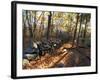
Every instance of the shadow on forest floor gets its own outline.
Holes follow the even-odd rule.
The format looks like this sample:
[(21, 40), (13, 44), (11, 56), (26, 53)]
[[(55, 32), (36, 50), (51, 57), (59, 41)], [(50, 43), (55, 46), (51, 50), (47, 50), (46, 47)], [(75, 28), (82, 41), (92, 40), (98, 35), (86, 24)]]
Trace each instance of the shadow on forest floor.
[[(45, 68), (43, 69), (48, 68), (53, 68), (66, 67), (70, 67), (85, 66), (90, 66), (91, 59), (90, 56), (90, 49), (88, 48), (89, 49), (85, 48), (76, 48), (75, 44), (72, 49), (72, 44), (70, 43), (66, 43), (64, 44), (60, 47), (60, 48), (55, 51), (57, 52), (52, 55), (48, 54), (46, 54), (39, 59), (28, 62), (27, 60), (25, 65), (24, 63), (24, 68), (22, 69), (42, 69)], [(65, 51), (63, 50), (66, 49)]]

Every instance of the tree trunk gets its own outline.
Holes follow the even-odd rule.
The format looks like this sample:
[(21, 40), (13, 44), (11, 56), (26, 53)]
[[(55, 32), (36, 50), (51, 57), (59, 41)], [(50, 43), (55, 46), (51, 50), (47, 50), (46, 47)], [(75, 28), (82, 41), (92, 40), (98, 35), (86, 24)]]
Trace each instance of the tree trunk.
[(43, 37), (44, 27), (44, 17), (45, 19), (44, 15), (45, 17), (44, 13), (46, 12), (43, 12), (42, 23), (41, 21), (42, 26), (41, 33), (41, 37)]
[(49, 39), (49, 35), (51, 23), (51, 15), (52, 17), (51, 11), (49, 16), (48, 14), (48, 23), (47, 34), (47, 41)]
[(84, 40), (86, 38), (87, 26), (87, 15), (86, 17), (85, 27), (84, 31), (83, 38)]
[(84, 14), (81, 14), (80, 17), (80, 23), (78, 35), (77, 40), (77, 46), (79, 46), (79, 40), (81, 29), (82, 19), (82, 15)]
[(72, 44), (72, 48), (74, 45), (74, 41), (76, 37), (77, 29), (79, 17), (79, 13), (78, 13), (76, 18), (77, 22), (76, 20), (76, 26), (75, 27), (73, 39)]
[(50, 33), (51, 36), (53, 36), (52, 32), (53, 34), (53, 27), (54, 29), (53, 24), (53, 22), (54, 12), (52, 12), (52, 18), (51, 22), (52, 20), (51, 24)]
[(39, 40), (41, 40), (42, 36), (43, 29), (44, 25), (44, 12), (42, 12), (43, 15), (42, 16), (40, 25), (39, 36)]
[(34, 13), (34, 28), (33, 33), (34, 31), (33, 40), (35, 40), (35, 34), (36, 30), (35, 32), (36, 28), (36, 10)]
[[(31, 27), (29, 20), (30, 22), (30, 17), (32, 17), (28, 15), (28, 11), (26, 11), (26, 19), (28, 22), (28, 26), (27, 26), (29, 30), (31, 39), (33, 37), (32, 32), (32, 25)], [(29, 12), (29, 14), (30, 14), (30, 13)]]

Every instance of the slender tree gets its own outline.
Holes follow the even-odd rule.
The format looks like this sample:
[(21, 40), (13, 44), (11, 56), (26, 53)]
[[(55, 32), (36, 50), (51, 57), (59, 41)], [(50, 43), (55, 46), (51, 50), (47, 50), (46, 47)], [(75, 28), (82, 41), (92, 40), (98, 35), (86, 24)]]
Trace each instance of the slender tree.
[(42, 13), (40, 26), (39, 31), (39, 35), (40, 33), (39, 38), (40, 40), (42, 38), (42, 34), (44, 26), (44, 10)]
[(77, 40), (77, 46), (79, 46), (79, 38), (81, 30), (82, 20), (82, 16), (83, 14), (81, 12), (80, 17), (80, 22), (78, 35)]
[(48, 19), (48, 23), (47, 34), (47, 41), (49, 39), (49, 35), (51, 23), (51, 16), (52, 16), (51, 12), (49, 12)]
[(41, 25), (42, 23), (41, 35), (42, 38), (43, 36), (44, 28), (44, 24), (45, 16), (45, 12), (43, 12), (42, 20)]
[(29, 30), (31, 39), (33, 35), (32, 34), (32, 27), (30, 23), (30, 19), (31, 15), (30, 16), (30, 11), (26, 10), (26, 14), (27, 26)]
[(75, 28), (74, 33), (72, 44), (72, 48), (74, 46), (74, 42), (76, 37), (77, 29), (79, 17), (79, 13), (77, 13), (76, 20), (76, 24)]
[(84, 15), (86, 16), (85, 23), (85, 27), (83, 37), (85, 40), (87, 29), (87, 25), (88, 19), (88, 15)]
[(33, 35), (34, 33), (33, 37), (33, 40), (35, 40), (35, 36), (36, 28), (36, 11), (34, 11), (34, 28), (33, 33), (34, 31)]
[(54, 26), (53, 28), (53, 23), (54, 19), (53, 21), (54, 16), (54, 12), (52, 12), (52, 17), (51, 22), (50, 33), (51, 37), (52, 36), (53, 30)]

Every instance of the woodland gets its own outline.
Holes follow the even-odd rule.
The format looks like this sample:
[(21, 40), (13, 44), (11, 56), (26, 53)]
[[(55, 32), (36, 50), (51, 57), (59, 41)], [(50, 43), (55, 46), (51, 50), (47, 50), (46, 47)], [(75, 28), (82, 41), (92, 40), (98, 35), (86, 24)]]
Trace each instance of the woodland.
[(23, 10), (22, 13), (22, 17), (23, 41), (23, 58), (22, 63), (23, 69), (34, 69), (53, 68), (72, 67), (86, 66), (90, 66), (91, 60), (91, 38), (91, 14), (89, 13), (68, 12), (50, 11), (41, 11), (27, 10)]

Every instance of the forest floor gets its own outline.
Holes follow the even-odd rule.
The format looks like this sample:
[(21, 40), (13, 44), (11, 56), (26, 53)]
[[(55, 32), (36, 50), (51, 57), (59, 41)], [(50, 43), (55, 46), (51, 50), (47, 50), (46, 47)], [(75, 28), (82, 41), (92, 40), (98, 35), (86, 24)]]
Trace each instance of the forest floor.
[[(73, 47), (73, 49), (71, 43), (67, 43), (63, 45), (55, 52), (58, 52), (52, 55), (50, 55), (47, 53), (39, 59), (31, 61), (29, 63), (26, 68), (29, 69), (40, 69), (53, 68), (66, 67), (70, 67), (85, 66), (90, 66), (91, 60), (90, 55), (91, 57), (90, 53), (91, 53), (89, 48), (78, 48), (80, 47), (76, 48), (76, 46)], [(66, 49), (64, 52), (63, 48), (67, 48)]]

